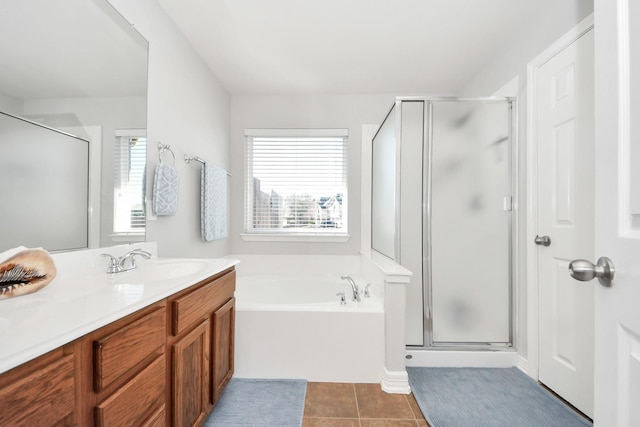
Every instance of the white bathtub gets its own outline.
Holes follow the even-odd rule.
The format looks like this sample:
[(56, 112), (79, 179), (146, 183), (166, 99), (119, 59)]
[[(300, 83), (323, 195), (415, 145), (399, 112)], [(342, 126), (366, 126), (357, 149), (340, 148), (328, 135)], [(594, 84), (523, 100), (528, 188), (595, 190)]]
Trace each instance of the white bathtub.
[[(363, 290), (366, 283), (358, 274), (360, 257), (325, 257), (320, 262), (318, 257), (298, 256), (274, 256), (262, 257), (233, 255), (242, 261), (237, 267), (235, 354), (235, 376), (242, 378), (294, 378), (328, 382), (380, 382), (384, 372), (384, 311), (380, 286), (372, 285), (371, 298), (364, 298), (358, 303), (351, 301), (351, 286), (339, 277), (343, 274), (351, 275)], [(345, 292), (347, 304), (341, 306), (337, 292)], [(281, 274), (288, 269), (277, 268), (282, 262), (290, 265), (291, 274)], [(309, 268), (300, 268), (306, 263)]]

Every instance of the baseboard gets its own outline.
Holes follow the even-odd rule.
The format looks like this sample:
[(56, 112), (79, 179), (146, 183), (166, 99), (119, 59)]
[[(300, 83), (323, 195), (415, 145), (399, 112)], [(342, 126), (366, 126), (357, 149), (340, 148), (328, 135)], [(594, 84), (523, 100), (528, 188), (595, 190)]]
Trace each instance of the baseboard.
[(383, 377), (381, 383), (382, 390), (387, 393), (396, 394), (410, 394), (411, 390), (409, 385), (408, 376), (406, 370), (400, 371), (388, 371), (385, 367)]
[(518, 357), (517, 367), (526, 374), (530, 376), (529, 371), (529, 366), (528, 359), (524, 357), (520, 354)]

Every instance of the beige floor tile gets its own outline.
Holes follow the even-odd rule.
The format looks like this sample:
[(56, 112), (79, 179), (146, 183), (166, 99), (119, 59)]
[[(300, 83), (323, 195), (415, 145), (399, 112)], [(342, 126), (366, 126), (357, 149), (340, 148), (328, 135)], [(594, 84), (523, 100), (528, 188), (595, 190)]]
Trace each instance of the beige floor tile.
[(338, 383), (321, 383), (309, 382), (307, 388), (304, 417), (311, 417), (351, 418), (358, 418), (358, 414), (354, 388), (354, 384)]
[(412, 392), (411, 394), (407, 395), (407, 399), (416, 419), (420, 420), (424, 420), (425, 419), (423, 414)]
[(384, 392), (381, 388), (379, 384), (355, 384), (359, 415), (362, 418), (394, 419), (399, 420), (414, 420), (415, 416), (405, 395), (401, 394), (389, 394)]
[(360, 427), (359, 419), (339, 418), (316, 418), (304, 417), (302, 427)]
[(398, 420), (376, 419), (360, 419), (360, 426), (363, 427), (417, 427), (418, 425), (416, 420)]

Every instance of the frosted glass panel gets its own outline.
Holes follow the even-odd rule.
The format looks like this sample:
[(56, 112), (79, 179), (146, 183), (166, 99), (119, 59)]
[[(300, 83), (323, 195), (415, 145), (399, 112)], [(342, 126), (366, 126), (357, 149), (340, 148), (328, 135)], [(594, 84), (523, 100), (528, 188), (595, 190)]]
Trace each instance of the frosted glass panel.
[(0, 248), (10, 248), (18, 246), (41, 247), (51, 251), (86, 248), (88, 244), (88, 194), (89, 142), (22, 120), (0, 113), (0, 157), (2, 165), (0, 172), (0, 192), (5, 200), (0, 206)]
[(372, 141), (372, 228), (372, 248), (390, 258), (395, 259), (395, 226), (396, 222), (395, 211), (396, 160), (396, 128), (395, 105)]
[(431, 211), (430, 220), (431, 242), (431, 288), (433, 315), (433, 343), (510, 343), (510, 255), (509, 232), (511, 212), (505, 209), (505, 196), (511, 196), (510, 173), (509, 105), (505, 102), (486, 103), (482, 102), (439, 102), (433, 102), (431, 177)]

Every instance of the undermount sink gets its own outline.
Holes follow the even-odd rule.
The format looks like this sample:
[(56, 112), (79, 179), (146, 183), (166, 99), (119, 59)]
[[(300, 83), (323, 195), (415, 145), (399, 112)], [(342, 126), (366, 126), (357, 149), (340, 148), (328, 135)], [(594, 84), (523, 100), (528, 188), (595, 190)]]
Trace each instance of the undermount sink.
[(135, 269), (120, 273), (116, 273), (112, 275), (112, 281), (116, 283), (133, 282), (149, 282), (162, 281), (181, 278), (199, 273), (208, 268), (210, 264), (207, 260), (193, 259), (159, 259), (147, 260), (141, 259), (136, 261), (139, 266)]

